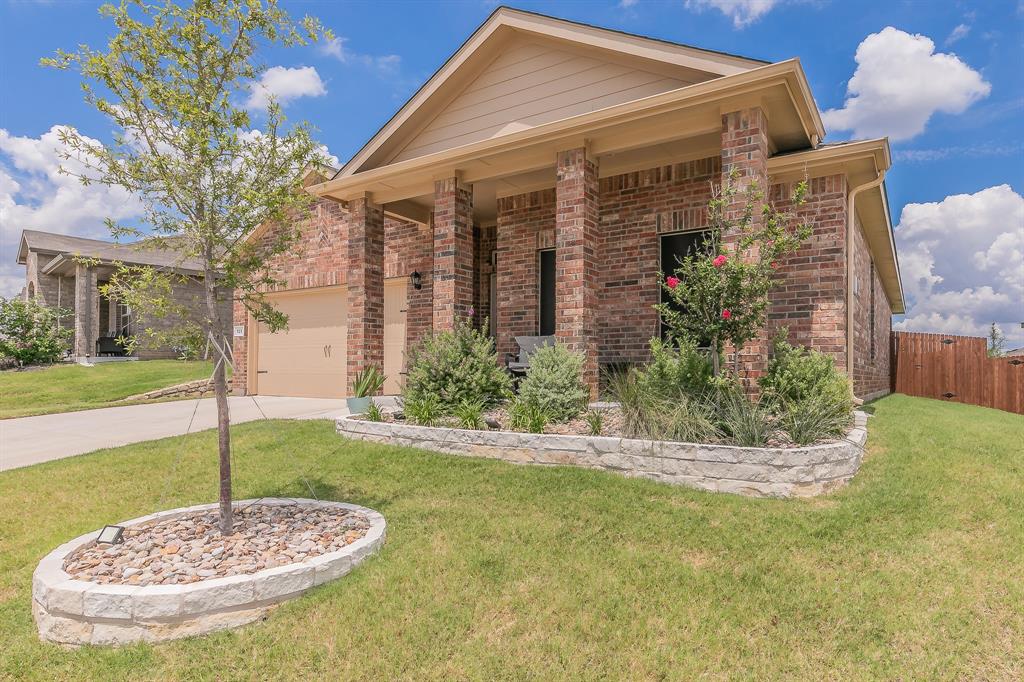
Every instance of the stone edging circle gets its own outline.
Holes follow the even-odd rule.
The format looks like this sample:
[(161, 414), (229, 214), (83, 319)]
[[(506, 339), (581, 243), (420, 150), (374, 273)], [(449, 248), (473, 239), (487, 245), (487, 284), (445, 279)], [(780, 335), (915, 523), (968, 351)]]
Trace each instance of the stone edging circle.
[[(314, 587), (344, 576), (369, 555), (376, 552), (385, 541), (386, 525), (384, 517), (372, 509), (345, 503), (304, 499), (240, 500), (234, 504), (298, 505), (337, 508), (362, 514), (369, 521), (369, 528), (363, 537), (337, 551), (308, 558), (301, 562), (266, 569), (248, 574), (209, 579), (182, 585), (159, 585), (139, 586), (96, 583), (72, 579), (63, 569), (66, 558), (76, 550), (95, 541), (98, 531), (90, 532), (60, 546), (43, 558), (34, 572), (32, 585), (33, 611), (41, 639), (67, 645), (95, 644), (118, 645), (139, 641), (157, 642), (237, 627), (259, 619), (275, 604), (293, 598)], [(131, 526), (217, 508), (218, 504), (206, 504), (155, 513), (118, 524)]]
[(342, 436), (371, 442), (416, 447), (449, 454), (486, 457), (524, 464), (568, 465), (599, 469), (717, 492), (724, 492), (756, 497), (807, 497), (826, 493), (848, 482), (858, 472), (867, 438), (867, 414), (858, 410), (854, 415), (854, 425), (841, 440), (812, 446), (788, 448), (763, 448), (644, 440), (616, 437), (543, 434), (417, 426), (405, 423), (367, 421), (353, 416), (337, 418), (336, 429)]

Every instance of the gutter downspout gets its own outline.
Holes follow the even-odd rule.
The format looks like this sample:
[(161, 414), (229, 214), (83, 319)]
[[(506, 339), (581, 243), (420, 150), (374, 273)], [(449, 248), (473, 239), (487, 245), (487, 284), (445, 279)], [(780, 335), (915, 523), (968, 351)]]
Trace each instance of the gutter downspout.
[(855, 202), (856, 198), (861, 192), (881, 185), (886, 175), (886, 169), (879, 170), (876, 178), (853, 188), (849, 191), (847, 211), (846, 258), (846, 274), (847, 282), (846, 301), (847, 305), (846, 318), (846, 360), (847, 372), (852, 389), (854, 380), (854, 342), (854, 322), (853, 305), (855, 266), (854, 253), (856, 223)]

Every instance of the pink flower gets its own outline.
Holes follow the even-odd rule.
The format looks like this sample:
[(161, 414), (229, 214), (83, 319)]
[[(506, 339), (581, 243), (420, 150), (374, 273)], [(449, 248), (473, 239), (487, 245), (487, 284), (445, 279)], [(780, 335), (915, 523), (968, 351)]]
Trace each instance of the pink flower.
[(727, 257), (723, 254), (716, 257), (713, 261), (713, 266), (716, 268), (720, 268), (725, 265), (727, 261)]
[(666, 280), (666, 285), (671, 289), (675, 289), (680, 283), (680, 279), (674, 276), (668, 276)]
[(731, 311), (728, 309), (724, 309), (721, 314), (722, 319), (723, 319), (727, 320), (731, 318)]

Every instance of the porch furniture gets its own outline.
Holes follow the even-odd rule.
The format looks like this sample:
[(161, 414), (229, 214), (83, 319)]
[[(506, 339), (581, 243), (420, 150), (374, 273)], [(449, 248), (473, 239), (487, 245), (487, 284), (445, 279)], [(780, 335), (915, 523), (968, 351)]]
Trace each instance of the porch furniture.
[(552, 335), (546, 336), (516, 336), (515, 340), (519, 347), (518, 355), (511, 353), (506, 353), (505, 360), (508, 371), (516, 378), (524, 376), (529, 368), (531, 355), (540, 348), (547, 345), (554, 345), (556, 338)]
[(124, 348), (119, 344), (116, 336), (104, 336), (97, 339), (97, 356), (125, 356)]

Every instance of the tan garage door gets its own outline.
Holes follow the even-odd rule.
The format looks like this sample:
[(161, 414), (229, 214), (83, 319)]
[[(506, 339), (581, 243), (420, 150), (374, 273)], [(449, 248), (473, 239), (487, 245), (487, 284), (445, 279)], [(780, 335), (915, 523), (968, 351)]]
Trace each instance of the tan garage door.
[(404, 383), (406, 327), (407, 293), (408, 277), (385, 279), (384, 296), (384, 371), (386, 379), (383, 389), (384, 394), (391, 395), (400, 393)]
[(276, 308), (289, 316), (288, 330), (272, 334), (261, 324), (257, 346), (257, 393), (265, 395), (344, 398), (346, 392), (347, 298), (344, 286), (307, 291), (280, 294), (270, 297)]

